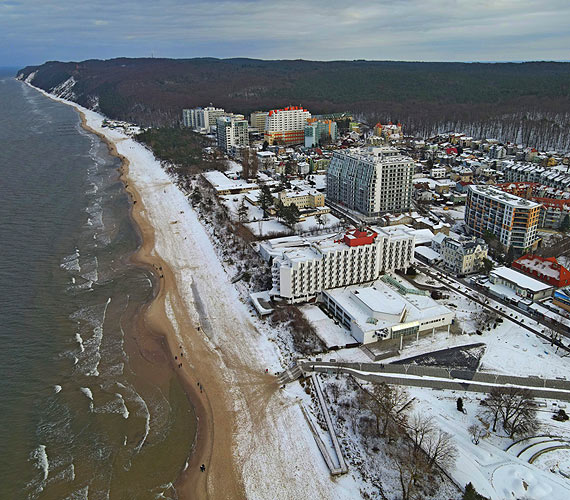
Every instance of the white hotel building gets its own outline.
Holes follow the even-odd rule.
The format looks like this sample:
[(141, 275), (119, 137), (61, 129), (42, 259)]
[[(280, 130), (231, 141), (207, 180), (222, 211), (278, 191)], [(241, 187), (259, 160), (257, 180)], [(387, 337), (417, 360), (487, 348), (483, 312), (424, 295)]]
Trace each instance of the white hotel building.
[(311, 118), (311, 113), (302, 107), (295, 106), (269, 111), (265, 121), (264, 139), (271, 145), (277, 142), (282, 145), (304, 144), (305, 136), (305, 127), (309, 118)]
[(294, 236), (269, 240), (260, 244), (260, 253), (267, 260), (273, 260), (272, 267), (273, 288), (270, 295), (281, 297), (291, 303), (308, 301), (317, 297), (322, 290), (375, 281), (383, 274), (407, 268), (412, 260), (414, 252), (414, 233), (402, 225), (383, 228), (368, 228), (364, 231), (352, 230), (343, 235), (330, 235), (306, 238)]
[(228, 115), (222, 108), (217, 108), (209, 106), (211, 107), (201, 108), (183, 109), (183, 122), (184, 126), (191, 128), (195, 130), (210, 133), (216, 124), (217, 118)]

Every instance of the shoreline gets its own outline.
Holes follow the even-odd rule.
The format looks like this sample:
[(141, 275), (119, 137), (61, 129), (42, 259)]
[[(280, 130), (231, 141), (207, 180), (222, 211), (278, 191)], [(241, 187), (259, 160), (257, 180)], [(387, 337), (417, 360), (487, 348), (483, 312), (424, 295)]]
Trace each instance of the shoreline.
[[(212, 448), (213, 426), (213, 418), (211, 406), (203, 401), (198, 390), (199, 379), (185, 367), (181, 370), (175, 357), (182, 346), (177, 342), (174, 328), (166, 312), (165, 300), (168, 294), (178, 294), (174, 274), (165, 261), (154, 252), (154, 229), (143, 214), (145, 210), (143, 201), (129, 176), (130, 160), (118, 152), (115, 143), (104, 135), (89, 126), (85, 114), (81, 109), (75, 108), (80, 117), (82, 128), (100, 138), (106, 145), (110, 154), (120, 160), (119, 178), (130, 201), (129, 215), (140, 238), (140, 245), (130, 257), (131, 262), (150, 271), (154, 276), (156, 282), (153, 286), (153, 299), (143, 306), (136, 321), (143, 323), (146, 330), (154, 339), (158, 338), (168, 358), (174, 376), (178, 378), (194, 411), (196, 420), (196, 430), (193, 442), (184, 467), (179, 473), (174, 483), (177, 492), (181, 498), (202, 499), (211, 498), (207, 490), (207, 481)], [(199, 469), (201, 464), (205, 464), (207, 474), (202, 473)]]
[[(188, 197), (162, 167), (151, 151), (120, 130), (102, 127), (103, 116), (78, 104), (52, 95), (27, 83), (35, 90), (84, 114), (86, 125), (112, 148), (110, 152), (130, 164), (121, 168), (121, 178), (131, 198), (131, 212), (141, 236), (141, 249), (132, 258), (154, 271), (164, 275), (153, 300), (140, 318), (140, 325), (150, 332), (156, 352), (159, 341), (165, 345), (159, 356), (170, 350), (170, 362), (178, 366), (171, 353), (183, 352), (183, 368), (175, 368), (196, 414), (197, 428), (195, 444), (189, 452), (189, 461), (174, 483), (179, 498), (210, 499), (272, 498), (276, 500), (307, 497), (339, 499), (352, 498), (348, 491), (358, 491), (358, 482), (350, 475), (332, 481), (301, 407), (310, 403), (310, 397), (299, 384), (292, 384), (281, 390), (276, 375), (288, 363), (281, 350), (290, 341), (270, 322), (256, 317), (255, 312), (233, 284), (213, 241), (213, 236), (189, 202)], [(203, 392), (198, 392), (197, 381), (204, 385)], [(198, 468), (203, 462), (206, 466), (205, 474)]]

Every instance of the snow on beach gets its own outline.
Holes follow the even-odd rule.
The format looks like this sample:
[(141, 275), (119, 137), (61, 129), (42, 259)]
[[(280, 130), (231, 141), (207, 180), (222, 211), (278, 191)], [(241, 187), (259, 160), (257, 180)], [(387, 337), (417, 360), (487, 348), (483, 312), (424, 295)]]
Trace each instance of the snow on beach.
[(223, 366), (222, 375), (232, 396), (236, 418), (237, 462), (241, 470), (248, 498), (361, 498), (359, 480), (350, 473), (333, 482), (304, 419), (296, 395), (289, 390), (278, 392), (266, 403), (265, 412), (260, 418), (258, 407), (255, 415), (248, 411), (244, 393), (237, 382), (239, 378), (237, 363), (261, 374), (267, 367), (273, 372), (282, 371), (280, 357), (275, 344), (268, 339), (266, 327), (254, 318), (247, 305), (241, 302), (236, 288), (232, 285), (217, 256), (207, 233), (189, 204), (185, 195), (173, 182), (150, 151), (116, 128), (102, 127), (103, 117), (97, 113), (60, 99), (56, 99), (75, 107), (84, 113), (88, 126), (114, 143), (119, 153), (129, 159), (129, 178), (140, 195), (145, 208), (144, 215), (155, 229), (155, 250), (174, 272), (179, 292), (192, 319), (198, 320), (207, 316), (209, 329), (205, 332), (214, 348), (223, 347), (224, 357), (220, 356), (220, 362)]

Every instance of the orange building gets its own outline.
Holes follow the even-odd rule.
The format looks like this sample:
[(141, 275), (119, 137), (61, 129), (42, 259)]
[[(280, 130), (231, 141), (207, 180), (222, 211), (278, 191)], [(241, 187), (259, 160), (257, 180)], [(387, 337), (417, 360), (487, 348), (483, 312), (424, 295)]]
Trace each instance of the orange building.
[(536, 247), (539, 239), (537, 233), (541, 204), (510, 194), (488, 185), (468, 185), (465, 215), (465, 223), (470, 233), (483, 238), (487, 232), (493, 233), (506, 248), (512, 247), (517, 250), (523, 252)]

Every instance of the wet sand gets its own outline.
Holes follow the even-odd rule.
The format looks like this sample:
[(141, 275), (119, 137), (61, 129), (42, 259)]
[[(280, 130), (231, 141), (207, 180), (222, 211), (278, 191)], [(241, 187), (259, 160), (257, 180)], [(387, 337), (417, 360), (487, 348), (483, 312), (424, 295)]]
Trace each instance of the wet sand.
[[(181, 471), (175, 486), (180, 499), (234, 499), (245, 498), (245, 491), (233, 455), (235, 420), (228, 390), (217, 367), (219, 354), (207, 342), (203, 335), (197, 331), (185, 308), (172, 271), (154, 250), (155, 232), (147, 217), (143, 201), (129, 176), (129, 160), (118, 153), (115, 144), (87, 125), (84, 114), (78, 109), (84, 129), (99, 136), (107, 145), (111, 154), (121, 159), (120, 176), (131, 201), (131, 215), (140, 234), (141, 246), (132, 257), (133, 262), (152, 271), (158, 283), (153, 300), (142, 310), (136, 326), (137, 333), (136, 344), (143, 357), (151, 362), (163, 362), (166, 356), (180, 380), (195, 412), (197, 423), (197, 433), (190, 453), (186, 470)], [(166, 312), (166, 298), (171, 304), (183, 338), (182, 345), (177, 339), (175, 330)], [(206, 465), (205, 473), (200, 470), (200, 464)], [(203, 387), (201, 392), (199, 382)]]

